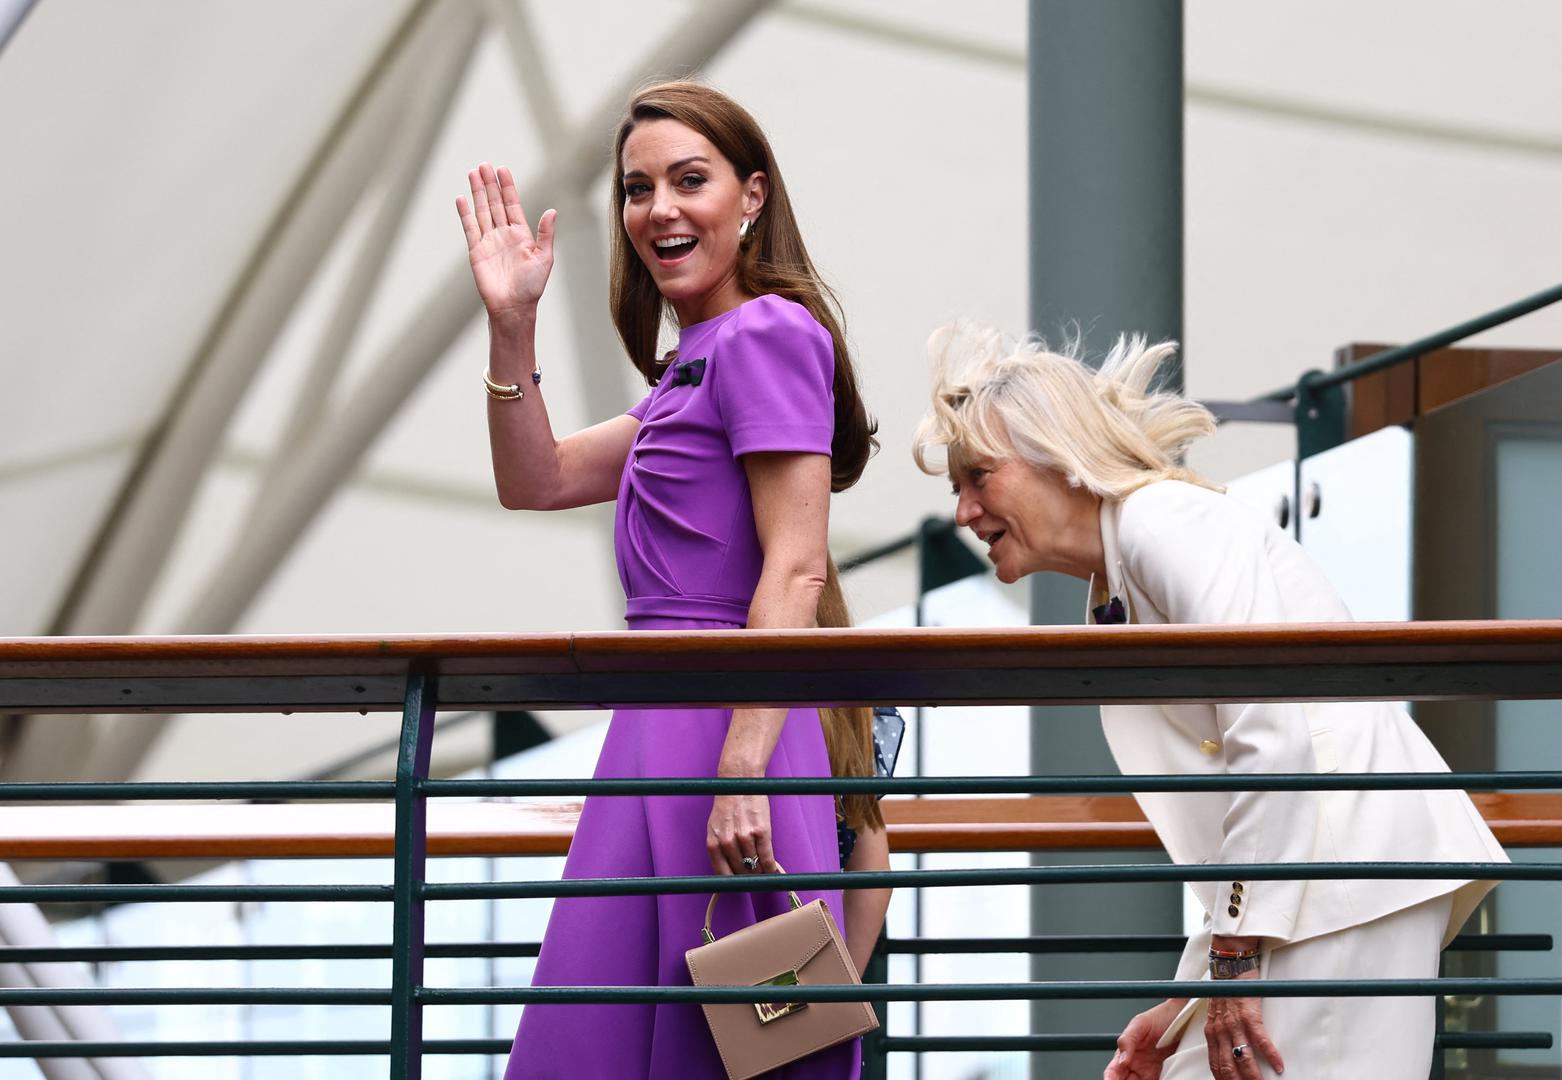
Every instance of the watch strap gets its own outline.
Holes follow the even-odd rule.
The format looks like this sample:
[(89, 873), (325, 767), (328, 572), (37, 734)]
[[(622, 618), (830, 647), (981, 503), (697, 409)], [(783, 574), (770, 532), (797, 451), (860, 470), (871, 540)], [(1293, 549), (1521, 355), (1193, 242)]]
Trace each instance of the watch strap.
[(1260, 956), (1256, 953), (1238, 957), (1211, 955), (1209, 959), (1209, 969), (1212, 980), (1227, 980), (1236, 978), (1245, 973), (1256, 970), (1260, 967)]

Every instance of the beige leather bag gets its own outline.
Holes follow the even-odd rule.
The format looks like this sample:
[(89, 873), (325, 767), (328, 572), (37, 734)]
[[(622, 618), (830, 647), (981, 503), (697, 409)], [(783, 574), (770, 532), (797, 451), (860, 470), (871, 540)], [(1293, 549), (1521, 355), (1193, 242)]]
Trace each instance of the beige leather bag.
[[(703, 934), (705, 944), (685, 952), (691, 978), (695, 986), (728, 986), (861, 984), (831, 913), (821, 898), (803, 906), (794, 891), (788, 893), (792, 909), (716, 940), (710, 928), (718, 894), (713, 894), (707, 909)], [(876, 1029), (877, 1018), (869, 1002), (769, 1002), (765, 1003), (706, 1003), (702, 1007), (730, 1080), (745, 1080)]]

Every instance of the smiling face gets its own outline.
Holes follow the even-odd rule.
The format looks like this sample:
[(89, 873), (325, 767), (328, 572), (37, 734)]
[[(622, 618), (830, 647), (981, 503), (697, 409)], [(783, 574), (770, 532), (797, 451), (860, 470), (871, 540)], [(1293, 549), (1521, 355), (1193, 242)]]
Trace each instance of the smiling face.
[(702, 135), (676, 120), (661, 118), (638, 123), (623, 144), (622, 161), (624, 193), (623, 224), (631, 245), (684, 327), (722, 313), (748, 300), (737, 283), (740, 223), (753, 220), (762, 209), (769, 184), (763, 172), (739, 179), (731, 162)]
[(1054, 571), (1083, 576), (1095, 571), (1099, 556), (1099, 500), (1082, 488), (1074, 487), (1056, 470), (1035, 468), (1021, 460), (1010, 458), (1001, 460), (983, 459), (970, 462), (950, 474), (957, 500), (956, 523), (971, 530), (986, 546), (998, 579), (1008, 584), (1034, 572)]

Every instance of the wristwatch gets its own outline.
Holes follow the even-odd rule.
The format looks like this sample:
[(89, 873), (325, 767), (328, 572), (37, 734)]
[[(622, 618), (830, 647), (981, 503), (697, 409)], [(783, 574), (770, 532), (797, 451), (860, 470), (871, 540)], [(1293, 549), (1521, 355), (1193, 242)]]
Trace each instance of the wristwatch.
[(1212, 980), (1227, 980), (1236, 978), (1250, 971), (1257, 970), (1260, 966), (1260, 955), (1257, 949), (1238, 954), (1224, 953), (1211, 949), (1209, 956), (1209, 969)]

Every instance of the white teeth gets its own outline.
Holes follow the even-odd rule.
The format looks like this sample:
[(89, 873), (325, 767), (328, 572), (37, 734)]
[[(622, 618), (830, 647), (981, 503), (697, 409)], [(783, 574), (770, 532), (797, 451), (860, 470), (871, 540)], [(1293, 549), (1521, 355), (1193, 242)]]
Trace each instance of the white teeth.
[(654, 246), (660, 249), (665, 249), (694, 243), (694, 237), (672, 237), (654, 240)]

